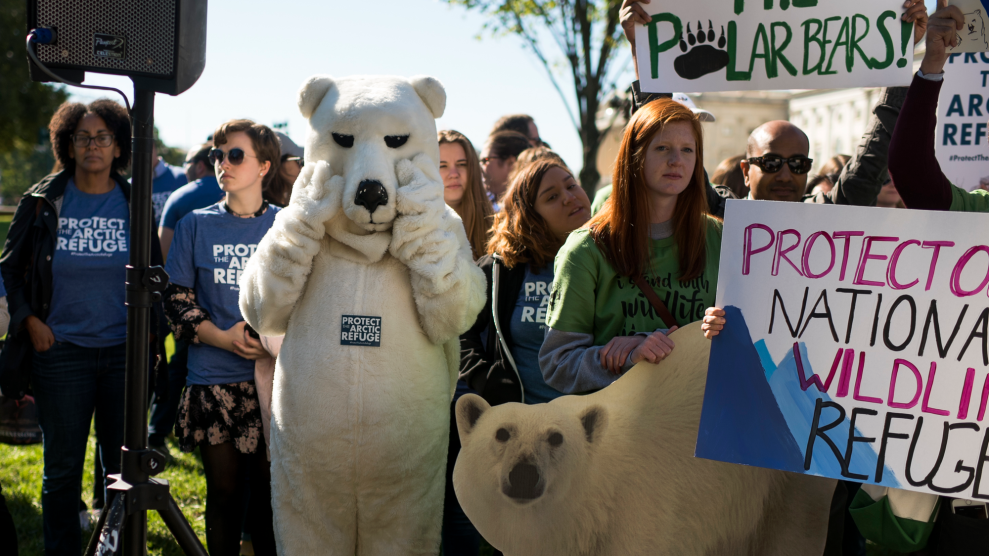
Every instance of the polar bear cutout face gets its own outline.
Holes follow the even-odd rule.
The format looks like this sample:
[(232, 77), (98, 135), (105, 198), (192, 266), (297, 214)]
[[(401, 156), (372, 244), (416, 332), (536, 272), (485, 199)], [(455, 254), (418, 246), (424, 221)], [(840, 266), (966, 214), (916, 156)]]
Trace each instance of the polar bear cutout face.
[(963, 28), (958, 35), (960, 45), (965, 41), (982, 49), (989, 49), (989, 42), (987, 42), (985, 31), (985, 22), (982, 9), (978, 9), (964, 14), (965, 19), (965, 23)]
[(588, 407), (577, 415), (564, 415), (545, 406), (528, 406), (540, 415), (527, 415), (522, 420), (513, 408), (521, 404), (506, 404), (492, 408), (479, 396), (466, 396), (457, 406), (458, 425), (462, 443), (480, 443), (482, 450), (487, 450), (495, 466), (487, 472), (482, 484), (473, 489), (478, 496), (484, 497), (491, 506), (529, 507), (538, 512), (540, 506), (557, 504), (566, 501), (573, 479), (586, 476), (587, 463), (593, 459), (596, 445), (604, 433), (607, 425), (607, 412), (600, 406)]
[(341, 207), (348, 218), (366, 230), (372, 232), (389, 230), (396, 216), (397, 162), (424, 153), (439, 165), (439, 154), (435, 119), (441, 116), (445, 108), (446, 94), (442, 85), (434, 78), (422, 76), (408, 78), (381, 76), (355, 76), (337, 79), (322, 74), (308, 79), (299, 91), (298, 104), (302, 115), (308, 119), (310, 127), (305, 150), (305, 164), (313, 164), (320, 160), (327, 161), (333, 175), (343, 175), (345, 182)]

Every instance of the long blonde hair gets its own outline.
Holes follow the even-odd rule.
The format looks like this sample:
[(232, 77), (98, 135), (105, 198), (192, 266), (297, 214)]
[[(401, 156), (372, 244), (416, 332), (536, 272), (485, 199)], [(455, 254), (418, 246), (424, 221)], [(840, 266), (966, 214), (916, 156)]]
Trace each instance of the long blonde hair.
[(457, 143), (463, 148), (467, 162), (467, 173), (464, 188), (464, 194), (458, 207), (453, 207), (461, 218), (475, 259), (484, 254), (492, 222), (494, 211), (483, 187), (481, 176), (481, 170), (478, 156), (471, 142), (462, 134), (453, 130), (443, 130), (438, 132), (438, 144)]

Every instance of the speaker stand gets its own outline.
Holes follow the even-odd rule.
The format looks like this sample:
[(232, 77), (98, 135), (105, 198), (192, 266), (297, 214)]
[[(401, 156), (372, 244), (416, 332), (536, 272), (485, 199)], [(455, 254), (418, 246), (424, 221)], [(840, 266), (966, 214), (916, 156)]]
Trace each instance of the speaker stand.
[(154, 91), (141, 89), (135, 85), (132, 119), (133, 129), (132, 142), (133, 174), (130, 203), (130, 241), (129, 264), (126, 268), (126, 292), (127, 322), (124, 445), (121, 451), (121, 473), (110, 477), (116, 481), (107, 488), (116, 493), (113, 502), (102, 511), (86, 551), (87, 556), (119, 554), (126, 556), (145, 556), (147, 552), (147, 511), (156, 510), (185, 554), (195, 556), (209, 556), (170, 494), (168, 482), (150, 478), (165, 469), (164, 455), (147, 448), (148, 426), (148, 375), (150, 322), (152, 303), (161, 299), (161, 293), (168, 284), (168, 276), (160, 266), (151, 267), (152, 215), (152, 162)]

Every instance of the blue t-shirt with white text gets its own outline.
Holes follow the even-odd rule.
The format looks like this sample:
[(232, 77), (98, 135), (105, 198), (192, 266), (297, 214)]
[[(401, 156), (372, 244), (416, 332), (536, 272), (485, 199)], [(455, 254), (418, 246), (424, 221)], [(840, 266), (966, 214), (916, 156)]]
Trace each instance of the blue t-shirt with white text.
[[(173, 284), (194, 289), (198, 305), (207, 311), (213, 324), (224, 331), (243, 319), (239, 306), (239, 283), (244, 267), (260, 241), (271, 227), (279, 208), (272, 206), (261, 216), (253, 218), (239, 218), (227, 212), (222, 202), (191, 212), (178, 222), (165, 268)], [(187, 384), (209, 385), (229, 384), (253, 380), (255, 363), (223, 349), (200, 343), (189, 346)]]
[(563, 395), (545, 382), (539, 366), (538, 355), (545, 335), (546, 319), (554, 276), (554, 270), (551, 264), (538, 273), (534, 273), (531, 265), (527, 265), (524, 281), (511, 319), (510, 328), (512, 341), (511, 354), (518, 370), (524, 391), (524, 400), (526, 404), (544, 403)]
[(129, 213), (127, 201), (118, 184), (109, 192), (101, 194), (88, 194), (79, 190), (71, 178), (66, 187), (59, 215), (56, 248), (52, 263), (53, 290), (49, 315), (46, 322), (58, 342), (69, 342), (83, 347), (100, 348), (120, 344), (126, 340), (125, 268), (128, 263)]

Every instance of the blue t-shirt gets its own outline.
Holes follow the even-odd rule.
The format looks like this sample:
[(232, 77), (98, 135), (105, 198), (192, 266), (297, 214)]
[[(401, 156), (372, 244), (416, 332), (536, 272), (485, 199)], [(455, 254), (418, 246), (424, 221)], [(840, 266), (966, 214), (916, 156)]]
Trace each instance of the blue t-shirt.
[(128, 263), (129, 223), (128, 204), (120, 187), (115, 184), (112, 191), (101, 194), (90, 194), (80, 191), (71, 178), (66, 187), (59, 216), (56, 249), (52, 263), (53, 289), (50, 312), (46, 324), (51, 328), (56, 341), (66, 341), (83, 347), (98, 348), (113, 346), (126, 340), (125, 268)]
[(187, 178), (182, 169), (168, 164), (160, 159), (154, 170), (155, 173), (152, 185), (152, 202), (153, 206), (155, 227), (157, 228), (160, 224), (166, 202), (172, 193), (187, 183)]
[(222, 200), (226, 194), (221, 190), (214, 175), (208, 175), (196, 181), (178, 188), (168, 198), (164, 206), (161, 220), (158, 226), (174, 230), (179, 220), (194, 210), (210, 206)]
[[(171, 282), (177, 285), (195, 289), (197, 304), (207, 311), (213, 324), (224, 331), (244, 319), (239, 308), (239, 283), (244, 267), (260, 241), (273, 224), (278, 208), (271, 205), (262, 216), (254, 218), (238, 218), (227, 212), (221, 202), (206, 208), (195, 210), (178, 222), (166, 266)], [(255, 363), (223, 349), (200, 343), (189, 347), (187, 383), (200, 385), (229, 384), (253, 380)]]
[(552, 265), (548, 265), (537, 274), (533, 272), (531, 265), (527, 265), (525, 277), (512, 317), (510, 328), (513, 345), (509, 347), (518, 370), (524, 391), (524, 400), (526, 404), (544, 403), (564, 395), (545, 383), (537, 357), (545, 335), (546, 320), (554, 274)]

